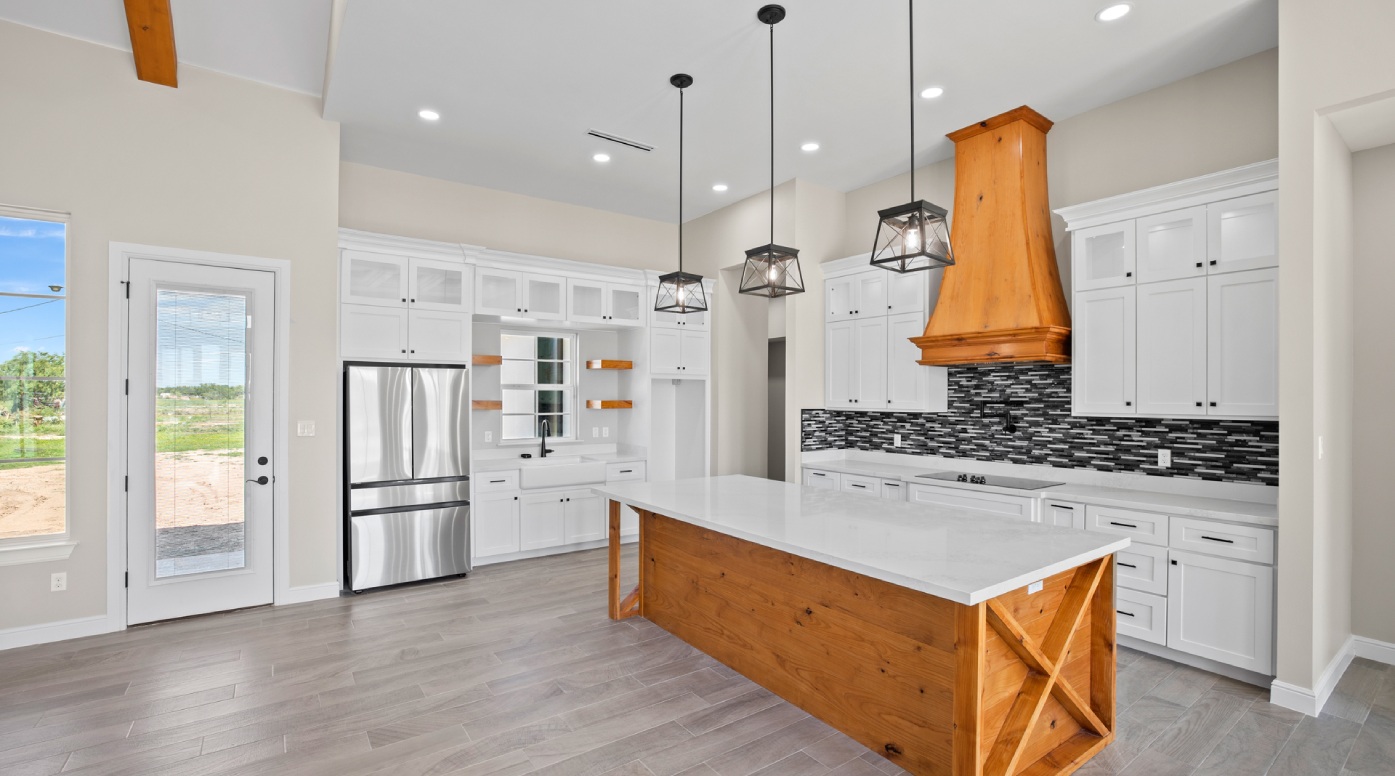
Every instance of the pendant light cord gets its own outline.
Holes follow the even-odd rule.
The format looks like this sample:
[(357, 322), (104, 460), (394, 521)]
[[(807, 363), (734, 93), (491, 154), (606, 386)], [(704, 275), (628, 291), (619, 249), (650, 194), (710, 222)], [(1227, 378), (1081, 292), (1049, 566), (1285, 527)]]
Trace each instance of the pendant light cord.
[(915, 166), (914, 162), (915, 142), (915, 119), (914, 115), (915, 95), (914, 70), (914, 27), (913, 0), (908, 0), (908, 33), (909, 43), (908, 76), (910, 115), (910, 178), (911, 202), (915, 202)]
[(684, 118), (684, 89), (680, 88), (680, 122), (679, 187), (679, 272), (683, 272), (683, 239), (682, 235), (683, 227), (683, 174)]
[(773, 258), (774, 246), (775, 203), (774, 196), (775, 175), (774, 171), (775, 159), (775, 97), (774, 52), (774, 24), (769, 24), (770, 38), (770, 243), (771, 247), (769, 255)]

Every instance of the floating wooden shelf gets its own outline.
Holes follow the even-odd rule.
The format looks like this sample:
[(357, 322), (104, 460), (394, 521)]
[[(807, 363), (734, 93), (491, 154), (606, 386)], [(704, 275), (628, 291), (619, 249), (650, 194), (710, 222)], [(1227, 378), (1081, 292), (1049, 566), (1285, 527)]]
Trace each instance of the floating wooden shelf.
[(588, 409), (631, 409), (633, 406), (633, 401), (629, 400), (587, 400), (586, 405)]
[(477, 366), (494, 366), (501, 365), (502, 361), (502, 355), (473, 355), (471, 361), (472, 365)]
[(629, 370), (633, 368), (633, 362), (628, 360), (590, 360), (586, 362), (586, 368), (592, 370)]
[(472, 408), (475, 410), (503, 410), (503, 404), (501, 400), (472, 400)]

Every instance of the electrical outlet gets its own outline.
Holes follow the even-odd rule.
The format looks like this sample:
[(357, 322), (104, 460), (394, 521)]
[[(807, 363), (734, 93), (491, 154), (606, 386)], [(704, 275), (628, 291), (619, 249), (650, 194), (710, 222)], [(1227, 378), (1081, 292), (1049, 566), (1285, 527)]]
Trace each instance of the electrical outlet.
[(593, 427), (592, 430), (592, 437), (595, 438), (599, 436), (599, 428), (597, 427)]
[(1027, 591), (1029, 595), (1039, 592), (1044, 588), (1044, 581), (1038, 581), (1029, 584)]
[(314, 437), (316, 433), (316, 426), (314, 421), (302, 421), (297, 421), (297, 436), (302, 437)]
[(902, 439), (901, 434), (895, 433), (893, 436), (893, 446), (898, 448), (902, 446)]
[(1170, 468), (1172, 461), (1172, 457), (1170, 449), (1159, 449), (1157, 452), (1157, 465), (1162, 468)]
[(609, 427), (604, 427), (602, 430), (602, 434), (603, 438), (608, 438), (610, 434), (609, 435), (610, 430)]
[(487, 443), (493, 443), (493, 435), (492, 431), (484, 431), (484, 441)]
[(67, 576), (65, 571), (51, 574), (51, 592), (61, 592), (67, 590)]

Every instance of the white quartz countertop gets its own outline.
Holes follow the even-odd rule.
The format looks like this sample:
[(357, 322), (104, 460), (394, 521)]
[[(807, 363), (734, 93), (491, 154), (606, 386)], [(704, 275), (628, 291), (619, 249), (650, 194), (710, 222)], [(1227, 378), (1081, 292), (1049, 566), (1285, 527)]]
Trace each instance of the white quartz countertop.
[(592, 486), (595, 491), (608, 498), (731, 536), (966, 605), (974, 605), (1128, 547), (1128, 538), (1102, 533), (1055, 527), (944, 507), (881, 500), (746, 476), (726, 476), (659, 482), (626, 482)]
[[(1170, 515), (1197, 517), (1272, 527), (1278, 527), (1278, 510), (1275, 504), (1125, 488), (1078, 484), (1061, 484), (1034, 491), (1013, 490), (989, 486), (978, 486), (928, 479), (920, 476), (951, 470), (944, 466), (919, 466), (847, 459), (832, 459), (820, 461), (806, 461), (801, 465), (805, 468), (899, 480), (910, 483), (1073, 501), (1095, 505), (1166, 513)], [(1050, 472), (1032, 471), (1014, 475), (1036, 479), (1050, 480)]]

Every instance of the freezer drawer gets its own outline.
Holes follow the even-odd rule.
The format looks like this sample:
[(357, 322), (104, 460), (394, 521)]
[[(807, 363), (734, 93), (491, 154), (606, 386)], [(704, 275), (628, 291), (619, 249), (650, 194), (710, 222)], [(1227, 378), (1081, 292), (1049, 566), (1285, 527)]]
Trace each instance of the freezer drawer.
[(469, 571), (469, 506), (457, 506), (444, 508), (351, 516), (350, 589), (356, 591), (392, 584), (462, 574)]

